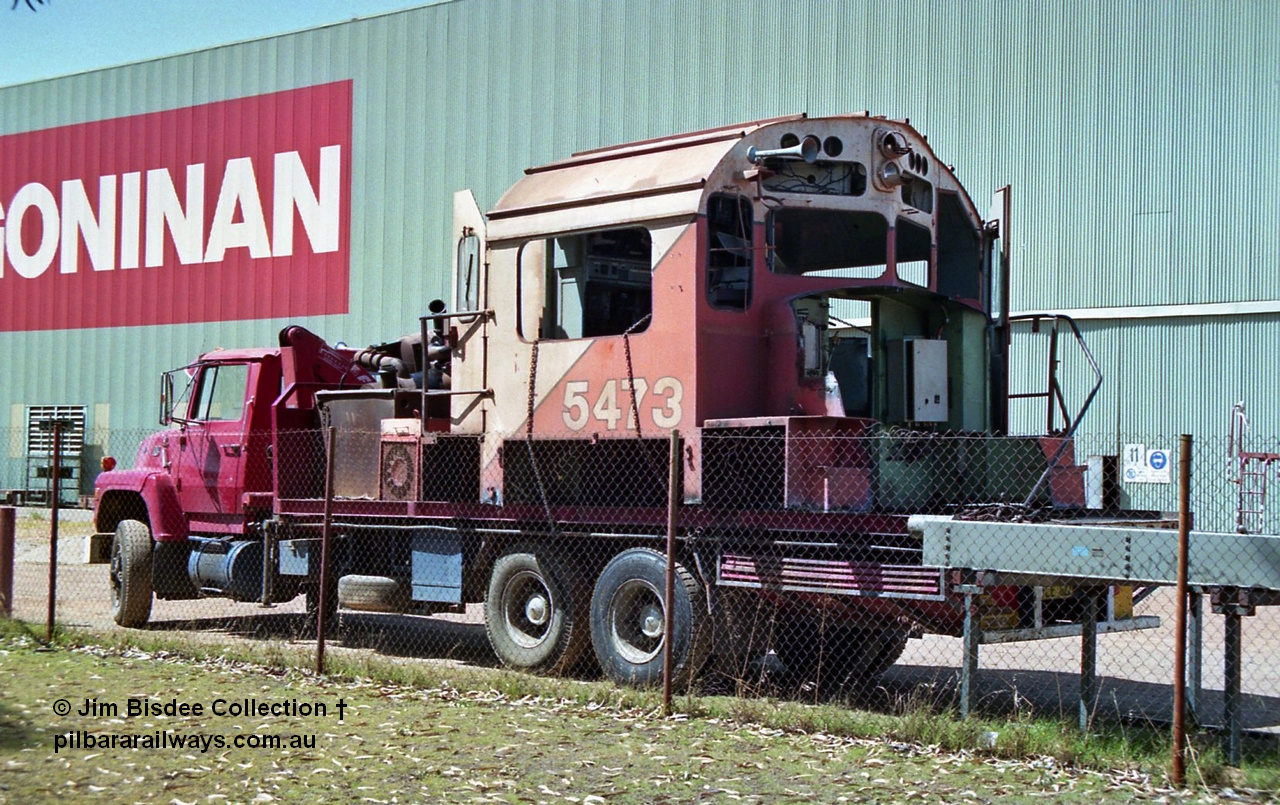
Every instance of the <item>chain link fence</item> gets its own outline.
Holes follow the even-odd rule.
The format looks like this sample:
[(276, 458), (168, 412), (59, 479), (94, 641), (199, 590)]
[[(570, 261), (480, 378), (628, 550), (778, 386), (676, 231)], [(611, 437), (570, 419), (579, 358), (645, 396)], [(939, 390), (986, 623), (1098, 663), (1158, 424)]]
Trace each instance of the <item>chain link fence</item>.
[[(90, 512), (96, 468), (81, 467), (77, 488), (59, 496), (56, 618), (62, 624), (96, 629), (197, 630), (272, 640), (313, 640), (323, 608), (329, 643), (407, 657), (564, 675), (598, 675), (627, 684), (660, 685), (668, 643), (673, 683), (701, 690), (890, 706), (912, 701), (1011, 712), (1167, 721), (1172, 709), (1178, 492), (1175, 436), (979, 437), (898, 431), (866, 421), (792, 417), (704, 427), (676, 446), (657, 433), (606, 439), (521, 431), (500, 439), (422, 430), (414, 418), (368, 423), (352, 411), (334, 432), (332, 474), (326, 473), (326, 430), (314, 427), (261, 436), (207, 424), (153, 434), (111, 432), (120, 467)], [(1239, 674), (1243, 727), (1274, 731), (1280, 724), (1280, 645), (1272, 590), (1280, 589), (1280, 555), (1264, 535), (1280, 533), (1280, 509), (1267, 499), (1280, 444), (1236, 438), (1198, 440), (1191, 472), (1193, 621), (1192, 703), (1202, 724), (1222, 723), (1231, 674)], [(7, 503), (17, 505), (11, 609), (17, 619), (44, 621), (49, 587), (50, 493), (32, 495), (18, 436), (0, 431), (10, 454), (0, 465)], [(1231, 660), (1232, 618), (1241, 626), (1239, 664)], [(667, 563), (668, 532), (674, 533), (674, 566)]]

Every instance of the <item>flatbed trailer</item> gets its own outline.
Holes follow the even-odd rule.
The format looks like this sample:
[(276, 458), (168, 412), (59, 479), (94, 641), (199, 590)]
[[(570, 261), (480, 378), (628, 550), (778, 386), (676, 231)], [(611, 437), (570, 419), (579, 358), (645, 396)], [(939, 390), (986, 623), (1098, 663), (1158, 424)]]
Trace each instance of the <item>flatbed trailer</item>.
[[(911, 517), (909, 528), (922, 545), (924, 562), (970, 567), (956, 577), (969, 585), (954, 588), (977, 596), (990, 586), (1033, 585), (1038, 589), (1059, 584), (1097, 590), (1129, 587), (1145, 591), (1178, 585), (1179, 533), (1176, 529), (1122, 521), (1071, 520), (1039, 523), (987, 522), (948, 516), (926, 515)], [(1189, 611), (1189, 705), (1193, 715), (1201, 700), (1201, 633), (1204, 622), (1201, 596), (1208, 596), (1212, 611), (1223, 616), (1225, 627), (1223, 658), (1224, 700), (1224, 730), (1229, 760), (1239, 764), (1243, 720), (1241, 716), (1242, 617), (1255, 615), (1258, 607), (1280, 605), (1280, 536), (1245, 532), (1188, 531), (1185, 576), (1191, 598), (1185, 605)], [(1095, 637), (1116, 627), (1100, 618), (1086, 618), (1060, 635), (1081, 634), (1081, 719), (1084, 724), (1086, 708), (1096, 698)], [(1017, 630), (988, 636), (971, 617), (966, 619), (964, 660), (962, 666), (962, 711), (973, 707), (972, 677), (977, 672), (979, 644), (1025, 639)]]

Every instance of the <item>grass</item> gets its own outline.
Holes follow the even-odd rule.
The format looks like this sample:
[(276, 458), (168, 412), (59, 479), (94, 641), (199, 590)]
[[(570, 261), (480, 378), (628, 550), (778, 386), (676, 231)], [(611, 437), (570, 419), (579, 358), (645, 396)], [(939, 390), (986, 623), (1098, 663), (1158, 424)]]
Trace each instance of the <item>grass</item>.
[[(1013, 799), (1040, 792), (1071, 801), (1128, 801), (1136, 797), (1198, 798), (1226, 785), (1264, 797), (1279, 781), (1274, 755), (1251, 760), (1244, 770), (1229, 770), (1208, 742), (1189, 767), (1196, 791), (1179, 793), (1167, 789), (1168, 739), (1151, 725), (1104, 727), (1083, 736), (1062, 721), (1021, 714), (1009, 721), (957, 720), (922, 694), (905, 697), (885, 713), (764, 698), (682, 695), (675, 716), (662, 719), (659, 694), (597, 682), (551, 679), (500, 671), (401, 661), (354, 652), (333, 652), (324, 678), (297, 670), (314, 666), (311, 649), (278, 642), (218, 645), (174, 635), (136, 632), (95, 635), (61, 632), (47, 650), (21, 623), (0, 623), (0, 802), (45, 801), (71, 790), (120, 801), (283, 798), (405, 800), (498, 798), (506, 800), (683, 801), (694, 798), (834, 801), (843, 796), (859, 801)], [(122, 706), (130, 695), (185, 701), (300, 698), (353, 707), (341, 724), (332, 718), (181, 717), (116, 720), (51, 713), (51, 702), (63, 697), (79, 706), (88, 697)], [(315, 734), (315, 747), (269, 753), (235, 748), (206, 752), (52, 749), (58, 733), (153, 732), (160, 728), (182, 734)]]

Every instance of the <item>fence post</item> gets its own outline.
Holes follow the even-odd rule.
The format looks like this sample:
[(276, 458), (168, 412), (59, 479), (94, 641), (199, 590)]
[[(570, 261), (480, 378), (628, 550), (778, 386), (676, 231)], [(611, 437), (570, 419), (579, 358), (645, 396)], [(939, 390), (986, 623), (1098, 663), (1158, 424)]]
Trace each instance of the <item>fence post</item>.
[[(1224, 609), (1224, 629), (1223, 744), (1228, 766), (1239, 768), (1242, 762), (1242, 733), (1243, 719), (1241, 693), (1242, 675), (1242, 620), (1241, 607), (1235, 603)], [(1240, 600), (1240, 591), (1232, 589), (1235, 599)]]
[(962, 638), (962, 660), (960, 676), (960, 720), (967, 720), (974, 711), (977, 701), (977, 674), (979, 666), (979, 656), (981, 640), (981, 627), (978, 612), (978, 599), (980, 588), (968, 581), (963, 587), (963, 600), (964, 614)]
[(53, 451), (51, 472), (50, 527), (50, 556), (49, 563), (46, 641), (52, 642), (56, 615), (56, 592), (59, 527), (62, 421), (55, 418), (52, 422), (53, 440)]
[(1097, 702), (1098, 689), (1097, 676), (1097, 619), (1099, 608), (1099, 597), (1102, 592), (1098, 588), (1086, 587), (1084, 591), (1082, 622), (1080, 682), (1078, 709), (1079, 728), (1082, 734), (1087, 734), (1091, 721), (1091, 715)]
[(1188, 686), (1186, 695), (1188, 724), (1193, 731), (1199, 725), (1202, 711), (1203, 691), (1203, 632), (1204, 622), (1203, 597), (1202, 593), (1191, 591), (1188, 596), (1188, 607), (1187, 656), (1186, 665)]
[(663, 683), (663, 713), (668, 717), (671, 713), (673, 661), (673, 636), (674, 616), (672, 603), (674, 599), (674, 570), (676, 563), (676, 543), (677, 511), (682, 498), (682, 491), (680, 481), (681, 455), (682, 451), (680, 434), (673, 429), (670, 435), (669, 482), (664, 606)]
[(0, 507), (0, 617), (8, 618), (12, 616), (16, 529), (16, 509), (12, 507)]
[(1172, 774), (1174, 785), (1183, 786), (1186, 778), (1185, 759), (1186, 735), (1186, 682), (1187, 622), (1188, 588), (1188, 557), (1190, 522), (1190, 475), (1192, 455), (1192, 440), (1190, 435), (1184, 434), (1180, 437), (1179, 472), (1179, 500), (1175, 636), (1173, 740)]
[(323, 674), (325, 661), (325, 635), (327, 627), (327, 616), (330, 569), (329, 565), (331, 535), (334, 463), (337, 428), (331, 427), (327, 429), (326, 466), (320, 564), (319, 574), (318, 609), (316, 615), (317, 639), (316, 674)]

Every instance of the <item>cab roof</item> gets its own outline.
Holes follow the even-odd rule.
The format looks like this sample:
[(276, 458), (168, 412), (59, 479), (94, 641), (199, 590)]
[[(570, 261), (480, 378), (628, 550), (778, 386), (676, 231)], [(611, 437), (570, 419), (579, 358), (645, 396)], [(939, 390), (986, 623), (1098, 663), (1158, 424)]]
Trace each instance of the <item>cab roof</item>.
[[(707, 182), (728, 155), (743, 139), (770, 125), (806, 120), (808, 115), (800, 114), (765, 119), (580, 152), (566, 159), (527, 169), (524, 177), (514, 184), (488, 213), (487, 236), (492, 243), (547, 236), (552, 233), (608, 227), (627, 223), (692, 217), (700, 211)], [(937, 161), (926, 141), (907, 121), (861, 113), (814, 118), (812, 122), (845, 120), (887, 125), (910, 134)], [(946, 183), (964, 191), (945, 168)]]
[(200, 356), (200, 362), (210, 362), (214, 361), (223, 363), (259, 361), (266, 357), (280, 354), (280, 348), (241, 348), (227, 349), (217, 348)]
[(571, 229), (591, 228), (596, 217), (603, 224), (693, 215), (698, 212), (705, 181), (729, 151), (746, 136), (764, 126), (775, 123), (804, 119), (805, 115), (792, 115), (755, 121), (575, 153), (569, 158), (525, 170), (526, 175), (508, 190), (489, 213), (488, 236), (491, 241), (500, 241)]

